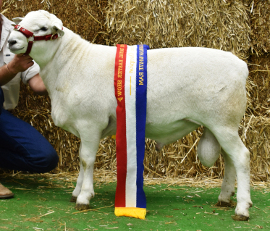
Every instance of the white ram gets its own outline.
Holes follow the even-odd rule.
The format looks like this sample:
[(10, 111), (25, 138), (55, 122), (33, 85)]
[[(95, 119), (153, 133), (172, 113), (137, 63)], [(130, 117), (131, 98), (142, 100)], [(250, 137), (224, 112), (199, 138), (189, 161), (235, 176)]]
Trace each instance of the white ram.
[[(249, 165), (250, 155), (248, 150), (244, 145), (238, 135), (238, 126), (244, 114), (246, 105), (246, 93), (245, 86), (248, 75), (248, 69), (246, 63), (229, 52), (214, 49), (186, 47), (182, 48), (152, 49), (148, 51), (148, 72), (146, 137), (156, 140), (159, 148), (166, 144), (176, 141), (202, 125), (204, 126), (204, 134), (201, 139), (198, 148), (199, 157), (205, 165), (213, 165), (221, 150), (225, 160), (225, 175), (218, 201), (219, 205), (226, 205), (231, 203), (230, 199), (234, 192), (236, 175), (238, 184), (237, 205), (235, 210), (236, 218), (245, 220), (249, 218), (249, 208), (252, 204), (250, 196), (250, 169)], [(41, 75), (51, 99), (52, 109), (52, 117), (56, 125), (74, 134), (81, 139), (80, 154), (80, 163), (81, 167), (76, 187), (72, 194), (72, 198), (76, 200), (76, 209), (88, 209), (90, 199), (94, 196), (93, 181), (93, 170), (96, 153), (98, 149), (100, 138), (116, 134), (116, 108), (117, 104), (114, 93), (114, 67), (116, 47), (92, 44), (63, 26), (61, 20), (48, 12), (40, 10), (28, 13), (24, 19), (18, 18), (14, 21), (22, 27), (33, 32), (35, 36), (41, 36), (49, 34), (58, 34), (59, 38), (54, 40), (34, 42), (30, 55), (41, 67)], [(26, 37), (15, 29), (10, 36), (9, 42), (10, 50), (16, 54), (25, 53), (28, 41)]]

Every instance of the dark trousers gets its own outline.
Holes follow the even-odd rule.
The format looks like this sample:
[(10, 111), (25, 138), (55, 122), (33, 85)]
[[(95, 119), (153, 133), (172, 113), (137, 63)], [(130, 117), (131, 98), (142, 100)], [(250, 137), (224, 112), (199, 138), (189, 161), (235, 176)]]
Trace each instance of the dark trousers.
[(19, 119), (4, 109), (2, 108), (3, 102), (3, 92), (0, 86), (0, 106), (1, 110), (0, 121), (0, 168), (4, 168), (14, 170), (27, 171), (41, 173), (47, 172), (53, 169), (57, 166), (58, 160), (58, 156), (56, 152), (50, 143), (34, 128), (29, 124)]

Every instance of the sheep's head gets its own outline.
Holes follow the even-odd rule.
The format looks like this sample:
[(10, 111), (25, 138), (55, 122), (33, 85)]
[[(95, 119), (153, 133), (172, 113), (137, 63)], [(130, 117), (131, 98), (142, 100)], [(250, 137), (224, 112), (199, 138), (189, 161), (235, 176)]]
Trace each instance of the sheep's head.
[[(17, 18), (13, 19), (16, 25), (18, 25), (14, 27), (16, 28), (11, 34), (8, 41), (9, 45), (9, 49), (16, 54), (22, 54), (26, 53), (29, 42), (37, 38), (45, 38), (40, 41), (34, 41), (30, 55), (32, 57), (41, 56), (45, 56), (44, 52), (48, 50), (52, 53), (53, 52), (52, 48), (55, 42), (50, 40), (48, 36), (53, 35), (55, 39), (64, 35), (62, 21), (52, 14), (48, 12), (43, 10), (38, 11), (34, 11), (29, 13), (23, 18)], [(29, 34), (33, 33), (33, 36), (28, 37), (25, 31), (28, 31), (28, 35)]]

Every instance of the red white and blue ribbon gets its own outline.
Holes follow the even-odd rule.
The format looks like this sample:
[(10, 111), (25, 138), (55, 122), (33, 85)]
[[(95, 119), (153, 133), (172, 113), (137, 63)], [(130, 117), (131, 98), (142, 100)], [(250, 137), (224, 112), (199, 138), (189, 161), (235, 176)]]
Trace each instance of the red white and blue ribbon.
[(143, 164), (145, 149), (145, 129), (146, 119), (147, 87), (147, 50), (150, 48), (146, 45), (139, 45), (133, 46), (121, 45), (117, 45), (117, 49), (115, 63), (115, 76), (114, 80), (115, 90), (115, 94), (117, 101), (117, 107), (116, 111), (117, 119), (116, 142), (117, 170), (117, 184), (115, 200), (115, 215), (120, 216), (129, 216), (144, 219), (146, 214), (146, 200), (143, 188), (143, 174), (144, 168)]

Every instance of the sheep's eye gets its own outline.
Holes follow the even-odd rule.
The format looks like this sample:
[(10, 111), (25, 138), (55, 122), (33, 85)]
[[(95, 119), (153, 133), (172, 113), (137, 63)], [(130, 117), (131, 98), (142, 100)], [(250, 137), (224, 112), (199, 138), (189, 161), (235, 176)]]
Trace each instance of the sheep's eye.
[(43, 31), (47, 31), (49, 29), (45, 27), (41, 27), (40, 30)]

